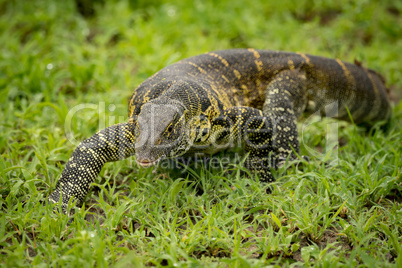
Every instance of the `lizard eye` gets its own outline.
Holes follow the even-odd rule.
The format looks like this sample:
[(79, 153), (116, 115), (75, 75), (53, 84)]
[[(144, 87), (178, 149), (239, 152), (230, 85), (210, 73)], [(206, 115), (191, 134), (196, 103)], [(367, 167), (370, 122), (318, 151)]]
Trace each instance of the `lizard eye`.
[(173, 129), (173, 125), (170, 125), (167, 130), (168, 133), (172, 133)]

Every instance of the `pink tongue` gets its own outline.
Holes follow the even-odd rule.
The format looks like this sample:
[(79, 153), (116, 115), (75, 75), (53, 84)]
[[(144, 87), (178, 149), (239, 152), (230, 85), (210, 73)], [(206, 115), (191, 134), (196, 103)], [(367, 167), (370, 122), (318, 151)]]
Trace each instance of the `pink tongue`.
[(146, 167), (151, 166), (155, 164), (155, 162), (143, 162), (137, 161), (138, 164), (144, 167)]

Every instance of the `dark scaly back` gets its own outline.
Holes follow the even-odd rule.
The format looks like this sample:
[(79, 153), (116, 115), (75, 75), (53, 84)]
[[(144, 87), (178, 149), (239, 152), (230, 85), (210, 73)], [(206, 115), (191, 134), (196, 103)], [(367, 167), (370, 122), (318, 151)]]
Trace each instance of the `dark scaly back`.
[[(270, 51), (261, 51), (265, 54), (262, 56), (254, 50), (237, 49), (239, 50), (227, 50), (208, 53), (182, 60), (161, 70), (141, 84), (136, 90), (132, 96), (130, 101), (129, 116), (137, 115), (140, 111), (140, 107), (146, 102), (164, 94), (168, 94), (170, 86), (178, 84), (187, 84), (198, 85), (198, 90), (192, 93), (198, 95), (203, 102), (208, 99), (217, 108), (222, 109), (235, 106), (248, 106), (261, 109), (264, 101), (264, 92), (267, 85), (272, 76), (282, 70), (287, 68), (288, 57), (292, 53), (281, 53)], [(180, 88), (176, 86), (173, 90), (180, 91), (186, 91), (186, 88)], [(275, 68), (280, 65), (280, 69)], [(206, 109), (210, 105), (205, 105)]]
[[(390, 111), (387, 93), (382, 77), (375, 72), (367, 69), (358, 64), (353, 64), (327, 58), (296, 53), (248, 49), (233, 49), (206, 53), (201, 55), (182, 60), (161, 70), (141, 84), (134, 93), (130, 101), (129, 116), (137, 115), (144, 103), (164, 94), (172, 94), (178, 96), (182, 94), (197, 94), (191, 105), (191, 109), (196, 109), (198, 114), (213, 105), (215, 109), (222, 109), (235, 106), (249, 106), (259, 109), (263, 107), (265, 90), (270, 81), (280, 72), (286, 70), (298, 69), (304, 71), (307, 79), (307, 92), (309, 103), (306, 112), (312, 113), (319, 111), (324, 115), (327, 110), (327, 115), (344, 120), (350, 120), (346, 108), (347, 106), (356, 123), (376, 121), (388, 118)], [(330, 109), (338, 108), (337, 113)], [(185, 99), (185, 95), (180, 97)], [(173, 85), (177, 85), (170, 89)]]

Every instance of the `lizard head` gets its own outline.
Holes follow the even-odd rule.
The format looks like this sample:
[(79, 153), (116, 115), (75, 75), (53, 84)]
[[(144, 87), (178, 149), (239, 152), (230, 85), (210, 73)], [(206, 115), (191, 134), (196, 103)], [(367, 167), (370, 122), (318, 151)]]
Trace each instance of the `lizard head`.
[(189, 148), (188, 135), (186, 129), (186, 110), (183, 104), (179, 101), (166, 98), (158, 98), (143, 105), (137, 119), (135, 151), (137, 163), (143, 166), (151, 166), (157, 163), (164, 158), (174, 157), (184, 154)]

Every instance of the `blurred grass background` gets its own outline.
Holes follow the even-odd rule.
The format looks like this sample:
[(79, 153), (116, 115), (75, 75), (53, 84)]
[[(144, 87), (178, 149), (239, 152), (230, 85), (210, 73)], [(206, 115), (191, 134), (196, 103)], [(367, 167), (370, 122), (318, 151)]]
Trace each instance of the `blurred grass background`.
[[(384, 267), (402, 264), (401, 187), (400, 171), (402, 106), (399, 100), (402, 93), (402, 1), (343, 0), (331, 1), (286, 0), (178, 1), (143, 0), (113, 1), (53, 1), (49, 0), (15, 1), (0, 0), (0, 174), (0, 264), (7, 266), (85, 266), (130, 265), (222, 266), (307, 265), (370, 266), (370, 262)], [(248, 47), (299, 52), (336, 58), (351, 62), (356, 60), (384, 75), (393, 97), (394, 115), (389, 135), (364, 136), (353, 126), (342, 124), (340, 139), (348, 143), (341, 152), (339, 166), (328, 168), (314, 160), (300, 171), (295, 168), (280, 171), (284, 177), (275, 184), (272, 195), (267, 196), (255, 180), (234, 175), (225, 179), (225, 173), (207, 173), (183, 179), (156, 180), (150, 170), (139, 169), (131, 160), (106, 165), (101, 174), (96, 189), (88, 198), (87, 210), (82, 210), (69, 225), (67, 216), (53, 214), (39, 203), (53, 188), (66, 162), (77, 144), (70, 142), (72, 138), (79, 142), (101, 128), (126, 119), (128, 99), (137, 85), (160, 69), (181, 59), (214, 50)], [(324, 123), (316, 126), (304, 139), (312, 146), (323, 146)], [(66, 129), (65, 121), (69, 111), (80, 104), (95, 104), (97, 109), (86, 109), (72, 117), (71, 128)], [(331, 218), (339, 208), (344, 217)], [(94, 219), (91, 226), (86, 220), (91, 214)], [(165, 200), (164, 204), (153, 201), (158, 199)], [(302, 210), (304, 218), (296, 217)], [(202, 188), (202, 194), (197, 193), (196, 188)]]

